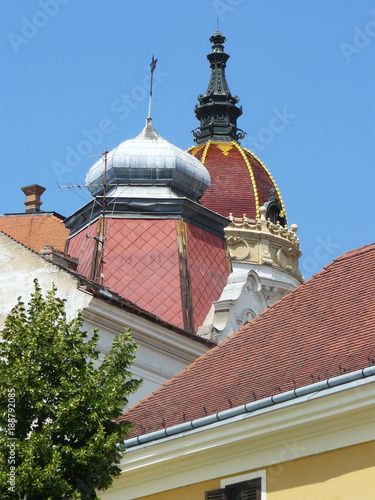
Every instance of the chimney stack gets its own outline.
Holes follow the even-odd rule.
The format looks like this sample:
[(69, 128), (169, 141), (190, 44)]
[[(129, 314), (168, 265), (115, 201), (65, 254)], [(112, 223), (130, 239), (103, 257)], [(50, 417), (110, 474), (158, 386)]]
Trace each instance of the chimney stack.
[(35, 184), (31, 185), (20, 188), (26, 196), (26, 200), (24, 203), (26, 206), (26, 213), (36, 212), (40, 212), (40, 207), (42, 203), (40, 199), (46, 188), (39, 185)]

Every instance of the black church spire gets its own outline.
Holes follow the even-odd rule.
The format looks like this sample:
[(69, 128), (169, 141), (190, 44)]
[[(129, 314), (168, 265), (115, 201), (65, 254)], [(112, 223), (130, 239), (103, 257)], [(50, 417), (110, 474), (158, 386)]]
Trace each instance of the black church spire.
[(195, 114), (200, 123), (200, 127), (193, 131), (197, 144), (202, 144), (210, 140), (217, 142), (229, 142), (233, 140), (237, 141), (245, 136), (244, 132), (237, 128), (237, 119), (242, 113), (242, 107), (235, 106), (239, 101), (238, 96), (232, 96), (227, 83), (225, 75), (225, 68), (229, 55), (224, 52), (224, 43), (226, 39), (218, 29), (209, 40), (213, 43), (212, 52), (207, 57), (210, 63), (211, 71), (211, 78), (205, 95), (200, 94), (198, 97), (199, 105), (195, 105)]

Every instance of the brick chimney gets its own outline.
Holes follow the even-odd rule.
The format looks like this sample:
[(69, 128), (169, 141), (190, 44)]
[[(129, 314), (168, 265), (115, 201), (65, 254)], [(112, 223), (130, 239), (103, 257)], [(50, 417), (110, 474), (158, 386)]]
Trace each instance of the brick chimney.
[(26, 213), (36, 212), (40, 212), (40, 207), (42, 203), (40, 199), (46, 188), (39, 185), (35, 184), (31, 185), (20, 188), (26, 196), (26, 200), (24, 203), (26, 206)]

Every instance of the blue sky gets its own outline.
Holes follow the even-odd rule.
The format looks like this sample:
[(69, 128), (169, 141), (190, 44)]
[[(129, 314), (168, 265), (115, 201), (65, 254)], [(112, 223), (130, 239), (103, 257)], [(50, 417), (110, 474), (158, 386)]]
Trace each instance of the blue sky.
[[(138, 134), (144, 126), (148, 107), (147, 87), (149, 65), (153, 52), (158, 59), (152, 115), (155, 129), (166, 139), (185, 150), (194, 144), (191, 130), (198, 126), (193, 110), (199, 93), (205, 93), (210, 73), (206, 55), (212, 50), (208, 40), (218, 25), (227, 39), (225, 47), (230, 57), (226, 73), (231, 92), (239, 96), (244, 113), (237, 124), (248, 134), (241, 144), (254, 152), (273, 174), (285, 202), (289, 223), (298, 223), (303, 256), (301, 260), (302, 272), (307, 278), (340, 254), (374, 241), (373, 207), (375, 145), (375, 0), (192, 0), (188, 2), (140, 0), (136, 2), (116, 0), (20, 0), (1, 3), (1, 55), (5, 75), (2, 85), (2, 118), (1, 128), (3, 179), (1, 184), (0, 213), (24, 212), (22, 186), (38, 183), (46, 187), (42, 209), (55, 211), (67, 216), (89, 200), (81, 190), (59, 189), (58, 184), (83, 184), (86, 173), (94, 160), (87, 157), (112, 149), (121, 142)], [(274, 116), (284, 117), (276, 131)]]

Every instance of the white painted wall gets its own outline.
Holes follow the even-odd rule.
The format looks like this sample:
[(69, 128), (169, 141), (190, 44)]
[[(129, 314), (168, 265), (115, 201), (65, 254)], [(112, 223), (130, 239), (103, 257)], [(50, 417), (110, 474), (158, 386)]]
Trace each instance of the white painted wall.
[(72, 319), (76, 314), (90, 303), (91, 296), (77, 289), (78, 280), (70, 274), (62, 271), (59, 267), (51, 263), (6, 235), (0, 232), (0, 329), (3, 325), (6, 317), (12, 308), (16, 305), (18, 296), (22, 296), (23, 301), (27, 304), (34, 289), (34, 279), (37, 278), (41, 287), (44, 292), (51, 289), (54, 283), (57, 288), (57, 296), (67, 300), (66, 308), (68, 319)]

